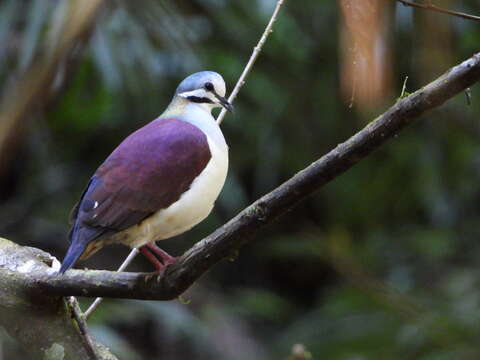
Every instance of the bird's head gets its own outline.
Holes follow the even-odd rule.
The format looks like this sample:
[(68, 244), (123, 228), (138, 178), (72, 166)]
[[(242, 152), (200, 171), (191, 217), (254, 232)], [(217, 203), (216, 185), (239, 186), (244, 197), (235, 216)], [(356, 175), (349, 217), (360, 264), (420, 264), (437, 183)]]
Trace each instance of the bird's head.
[(179, 85), (176, 90), (175, 95), (176, 96), (186, 99), (191, 102), (201, 104), (210, 110), (216, 107), (222, 107), (231, 112), (233, 111), (233, 106), (229, 103), (225, 97), (226, 91), (226, 85), (221, 75), (212, 71), (201, 71), (193, 74), (184, 79)]

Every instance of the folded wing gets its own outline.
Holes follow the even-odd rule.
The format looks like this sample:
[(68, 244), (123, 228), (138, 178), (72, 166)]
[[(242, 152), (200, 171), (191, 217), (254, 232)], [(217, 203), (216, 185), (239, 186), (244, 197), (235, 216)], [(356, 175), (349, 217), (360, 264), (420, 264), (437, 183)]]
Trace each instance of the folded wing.
[(65, 264), (69, 258), (70, 248), (62, 266), (65, 272), (80, 257), (89, 243), (102, 236), (119, 232), (139, 223), (156, 212), (167, 207), (176, 202), (208, 164), (211, 155), (206, 135), (194, 125), (177, 119), (163, 119), (153, 121), (132, 134), (123, 141), (98, 169), (92, 177), (79, 202), (72, 212), (72, 228), (70, 234), (72, 244), (71, 248), (77, 248), (76, 253), (70, 256), (71, 264)]

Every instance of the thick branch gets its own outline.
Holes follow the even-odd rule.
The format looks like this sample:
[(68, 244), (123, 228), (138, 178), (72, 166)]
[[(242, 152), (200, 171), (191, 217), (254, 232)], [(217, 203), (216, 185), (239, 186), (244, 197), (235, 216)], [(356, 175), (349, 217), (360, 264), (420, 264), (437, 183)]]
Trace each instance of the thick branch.
[[(164, 276), (135, 273), (119, 273), (103, 271), (69, 271), (65, 276), (55, 276), (51, 273), (37, 272), (16, 277), (27, 290), (40, 289), (52, 294), (70, 295), (162, 300), (169, 300), (177, 297), (190, 286), (205, 272), (222, 259), (230, 256), (251, 240), (258, 230), (290, 210), (302, 200), (370, 154), (425, 112), (439, 106), (449, 99), (480, 80), (480, 52), (461, 64), (451, 69), (435, 81), (405, 98), (401, 99), (386, 112), (372, 122), (362, 130), (277, 188), (252, 204), (223, 226), (188, 250), (178, 261), (167, 268)], [(0, 278), (7, 276), (0, 269)]]
[[(70, 306), (63, 297), (45, 291), (31, 282), (31, 288), (26, 287), (29, 274), (44, 274), (52, 270), (50, 266), (55, 259), (48, 254), (38, 249), (19, 246), (7, 240), (0, 238), (0, 326), (4, 327), (12, 337), (16, 338), (25, 350), (29, 351), (37, 359), (54, 360), (59, 359), (86, 360), (115, 360), (116, 358), (103, 346), (91, 339), (85, 326), (79, 326), (82, 322), (77, 307)], [(76, 305), (76, 301), (72, 297), (69, 301)]]

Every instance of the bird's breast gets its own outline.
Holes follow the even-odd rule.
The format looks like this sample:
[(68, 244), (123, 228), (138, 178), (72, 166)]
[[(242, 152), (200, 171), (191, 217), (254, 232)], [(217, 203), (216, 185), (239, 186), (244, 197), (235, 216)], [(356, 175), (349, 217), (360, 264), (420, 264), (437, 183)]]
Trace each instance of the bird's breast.
[(149, 242), (166, 239), (180, 234), (188, 230), (206, 218), (210, 213), (213, 207), (215, 201), (219, 195), (224, 185), (228, 169), (228, 150), (227, 145), (223, 146), (216, 141), (207, 136), (207, 138), (211, 153), (211, 158), (204, 170), (195, 178), (190, 187), (177, 201), (166, 208), (158, 211), (140, 223), (116, 235), (114, 241), (118, 241), (132, 247), (139, 247)]

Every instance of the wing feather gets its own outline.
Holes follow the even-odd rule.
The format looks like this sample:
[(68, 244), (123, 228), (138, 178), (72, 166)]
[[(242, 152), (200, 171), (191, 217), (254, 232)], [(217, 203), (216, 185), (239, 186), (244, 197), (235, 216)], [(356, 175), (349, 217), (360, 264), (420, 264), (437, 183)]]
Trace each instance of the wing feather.
[[(91, 235), (97, 237), (105, 233), (119, 232), (139, 223), (157, 211), (166, 208), (178, 200), (209, 162), (211, 155), (207, 139), (204, 133), (195, 126), (183, 121), (174, 119), (155, 120), (126, 138), (99, 168), (90, 180), (79, 202), (72, 211), (73, 228), (71, 237), (75, 237), (75, 229), (84, 227), (97, 229)], [(81, 239), (87, 241), (92, 239)]]

